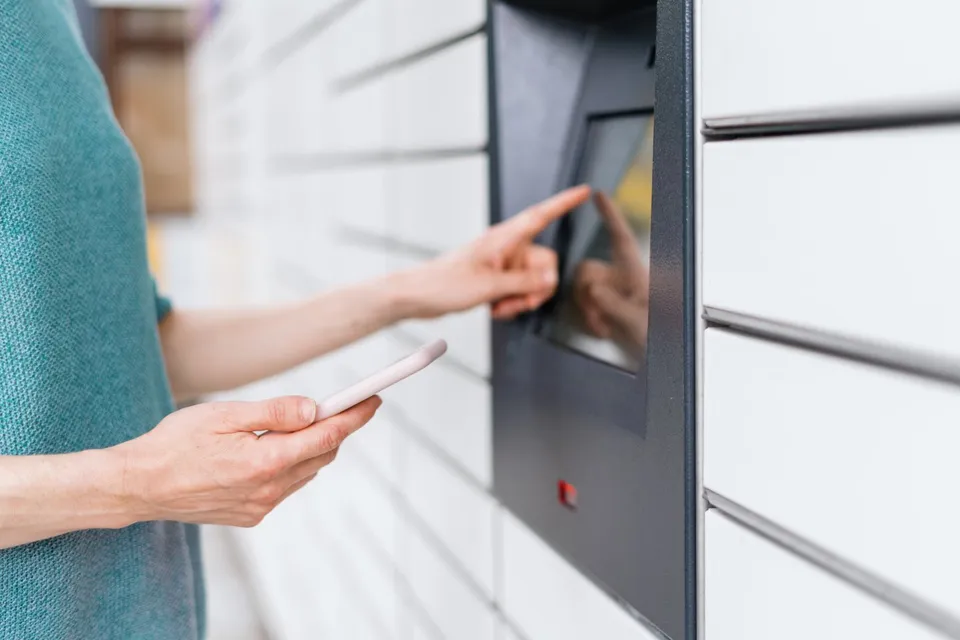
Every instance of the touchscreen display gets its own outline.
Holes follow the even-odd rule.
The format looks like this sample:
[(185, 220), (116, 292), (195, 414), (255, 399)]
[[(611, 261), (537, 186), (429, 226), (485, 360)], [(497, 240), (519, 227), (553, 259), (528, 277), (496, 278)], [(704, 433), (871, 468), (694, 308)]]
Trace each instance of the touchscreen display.
[(644, 358), (647, 338), (649, 280), (649, 254), (652, 192), (653, 115), (648, 113), (591, 118), (588, 122), (585, 143), (575, 182), (591, 184), (595, 192), (594, 199), (568, 215), (559, 248), (564, 265), (558, 297), (549, 308), (540, 332), (553, 341), (576, 351), (631, 372), (637, 372)]

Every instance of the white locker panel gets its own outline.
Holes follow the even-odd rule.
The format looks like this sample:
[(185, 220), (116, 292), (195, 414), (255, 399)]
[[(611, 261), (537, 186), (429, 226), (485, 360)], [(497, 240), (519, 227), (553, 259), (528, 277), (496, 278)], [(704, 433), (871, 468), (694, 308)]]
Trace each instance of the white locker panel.
[(955, 453), (960, 449), (960, 389), (903, 374), (711, 329), (706, 335), (704, 381), (704, 482), (705, 486), (825, 548), (921, 596), (960, 613), (960, 515), (950, 506), (960, 479)]
[(485, 153), (471, 156), (418, 161), (390, 167), (386, 173), (386, 191), (389, 204), (387, 213), (389, 232), (398, 239), (411, 245), (442, 252), (458, 248), (472, 241), (484, 232), (489, 224), (488, 158)]
[(960, 58), (960, 42), (953, 27), (960, 22), (960, 4), (951, 0), (915, 0), (904, 6), (888, 0), (712, 0), (698, 3), (701, 26), (701, 77), (702, 117), (709, 123), (783, 122), (844, 116), (960, 107), (960, 79), (953, 63)]
[(497, 505), (493, 498), (472, 484), (408, 436), (403, 446), (405, 499), (418, 518), (430, 529), (437, 540), (455, 560), (485, 592), (489, 599), (494, 599), (494, 524)]
[[(384, 402), (394, 404), (405, 420), (435, 444), (448, 456), (484, 486), (490, 486), (492, 472), (491, 391), (487, 382), (444, 363), (442, 359), (383, 393)], [(398, 359), (411, 352), (410, 343), (394, 341), (391, 348), (391, 360)]]
[(329, 142), (312, 151), (322, 154), (353, 153), (367, 153), (380, 152), (386, 149), (392, 139), (387, 132), (388, 105), (393, 96), (384, 79), (377, 79), (342, 93), (330, 95), (332, 120)]
[(444, 40), (480, 27), (485, 22), (486, 3), (482, 0), (458, 0), (454, 2), (447, 0), (386, 0), (388, 19), (386, 23), (386, 57), (392, 59), (406, 55), (433, 45)]
[(417, 609), (417, 605), (410, 601), (408, 601), (403, 609), (398, 623), (399, 635), (404, 640), (444, 640), (442, 635), (432, 622), (426, 618), (425, 614), (421, 610)]
[(333, 53), (332, 60), (316, 62), (320, 64), (327, 63), (332, 67), (331, 71), (334, 78), (340, 79), (367, 69), (381, 61), (386, 53), (384, 33), (388, 27), (387, 14), (389, 0), (361, 0), (358, 4), (347, 12), (332, 28), (328, 36), (331, 42)]
[(891, 608), (737, 525), (714, 510), (705, 515), (705, 598), (704, 637), (710, 640), (845, 640), (860, 638), (875, 640), (933, 640), (941, 637)]
[(532, 640), (582, 640), (586, 638), (602, 638), (606, 640), (654, 640), (658, 637), (638, 622), (587, 578), (581, 574), (509, 512), (502, 511), (502, 572), (499, 602), (505, 614), (523, 634)]
[(499, 632), (498, 640), (522, 640), (510, 626), (505, 622), (501, 621), (499, 625), (498, 634)]
[[(348, 522), (360, 523), (370, 540), (365, 540), (365, 547), (374, 545), (382, 555), (392, 557), (395, 551), (397, 535), (399, 513), (392, 494), (389, 489), (370, 474), (369, 463), (366, 459), (360, 459), (355, 462), (356, 468), (350, 476), (349, 486), (342, 483), (328, 489), (348, 493), (348, 498), (342, 503)], [(347, 440), (341, 448), (337, 461), (341, 464), (358, 455), (351, 443)], [(363, 553), (373, 553), (368, 548)]]
[(381, 236), (387, 232), (388, 222), (393, 215), (392, 195), (387, 188), (388, 170), (384, 166), (344, 167), (321, 172), (312, 178), (318, 185), (319, 194), (327, 197), (310, 200), (313, 216), (328, 219), (334, 223), (328, 237), (320, 239), (332, 243), (340, 242), (338, 230), (358, 231)]
[(491, 319), (488, 307), (483, 306), (466, 312), (452, 314), (433, 320), (413, 320), (402, 323), (402, 329), (425, 343), (441, 337), (448, 341), (450, 357), (455, 358), (478, 376), (485, 378), (490, 377), (491, 357), (490, 339), (491, 327)]
[(703, 304), (798, 326), (960, 359), (960, 338), (955, 319), (960, 313), (960, 297), (946, 293), (955, 289), (960, 260), (955, 239), (960, 236), (955, 156), (960, 140), (959, 126), (767, 138), (705, 144), (703, 165)]
[(460, 640), (495, 640), (496, 616), (490, 604), (477, 594), (414, 527), (408, 524), (400, 528), (400, 568), (416, 599), (445, 637)]
[(486, 37), (479, 35), (417, 62), (400, 68), (386, 76), (382, 81), (386, 87), (386, 134), (388, 147), (392, 149), (411, 150), (438, 148), (480, 148), (487, 143), (487, 92)]
[(387, 412), (378, 412), (374, 419), (363, 428), (356, 432), (350, 437), (351, 445), (357, 448), (366, 460), (375, 467), (378, 474), (395, 488), (399, 488), (401, 480), (401, 468), (398, 454), (399, 448), (397, 440), (405, 436), (390, 418)]

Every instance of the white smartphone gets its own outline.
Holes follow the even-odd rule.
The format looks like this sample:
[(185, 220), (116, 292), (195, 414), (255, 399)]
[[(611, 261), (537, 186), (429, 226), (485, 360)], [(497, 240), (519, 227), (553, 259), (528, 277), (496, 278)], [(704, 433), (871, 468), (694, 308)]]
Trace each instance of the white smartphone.
[(411, 354), (353, 385), (327, 398), (318, 404), (317, 421), (331, 417), (356, 405), (423, 369), (442, 356), (447, 350), (447, 343), (443, 340), (437, 340), (421, 347)]

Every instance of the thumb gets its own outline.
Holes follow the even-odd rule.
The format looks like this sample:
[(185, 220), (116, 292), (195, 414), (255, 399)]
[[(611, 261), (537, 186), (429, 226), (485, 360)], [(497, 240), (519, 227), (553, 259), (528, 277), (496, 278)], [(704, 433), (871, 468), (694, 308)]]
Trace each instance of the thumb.
[(525, 269), (515, 269), (498, 272), (492, 276), (492, 299), (497, 300), (512, 296), (521, 296), (551, 290), (556, 285), (557, 275), (554, 268), (546, 268), (538, 269), (529, 268)]
[(215, 410), (222, 415), (221, 425), (224, 432), (253, 431), (269, 431), (292, 432), (300, 430), (312, 424), (316, 418), (317, 406), (314, 400), (300, 396), (287, 396), (262, 401), (221, 403), (214, 406)]

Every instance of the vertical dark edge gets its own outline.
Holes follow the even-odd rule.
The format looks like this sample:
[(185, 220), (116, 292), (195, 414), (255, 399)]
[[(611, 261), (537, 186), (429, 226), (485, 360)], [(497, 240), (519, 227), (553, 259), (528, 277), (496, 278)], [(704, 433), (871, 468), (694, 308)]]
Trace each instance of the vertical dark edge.
[(500, 178), (499, 173), (499, 132), (497, 112), (496, 63), (496, 35), (494, 27), (494, 13), (496, 0), (488, 0), (486, 4), (486, 19), (485, 30), (487, 41), (487, 59), (488, 141), (487, 145), (488, 155), (489, 220), (490, 225), (498, 223), (501, 219), (502, 214), (499, 193)]
[(697, 342), (696, 276), (698, 259), (695, 232), (695, 186), (694, 163), (696, 139), (694, 103), (693, 0), (661, 0), (661, 4), (677, 5), (678, 39), (682, 51), (683, 79), (683, 181), (682, 196), (684, 220), (683, 240), (684, 244), (684, 377), (686, 383), (684, 387), (685, 507), (686, 516), (685, 537), (686, 560), (685, 565), (686, 602), (685, 615), (686, 640), (697, 640), (698, 634), (698, 520), (699, 498), (697, 494), (698, 481), (696, 400), (697, 396), (697, 378), (696, 374)]
[[(486, 36), (487, 88), (488, 110), (487, 114), (488, 132), (487, 146), (488, 162), (488, 226), (498, 223), (501, 213), (501, 205), (499, 197), (500, 180), (498, 162), (499, 144), (497, 106), (495, 50), (494, 7), (495, 0), (487, 0), (484, 30)], [(502, 530), (503, 517), (502, 508), (495, 511), (494, 544), (494, 596), (498, 600), (502, 592), (504, 555)], [(490, 415), (495, 417), (494, 405), (496, 394), (492, 391), (497, 383), (495, 377), (497, 354), (496, 344), (498, 327), (492, 318), (487, 346), (491, 365), (489, 384), (491, 388), (490, 399)], [(495, 446), (496, 436), (496, 422), (494, 418), (490, 428), (491, 474), (491, 492), (497, 497), (496, 460)]]

